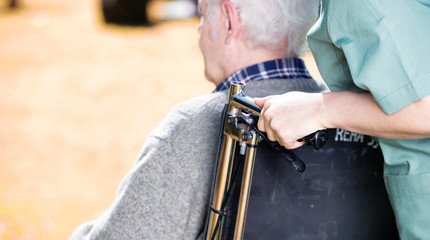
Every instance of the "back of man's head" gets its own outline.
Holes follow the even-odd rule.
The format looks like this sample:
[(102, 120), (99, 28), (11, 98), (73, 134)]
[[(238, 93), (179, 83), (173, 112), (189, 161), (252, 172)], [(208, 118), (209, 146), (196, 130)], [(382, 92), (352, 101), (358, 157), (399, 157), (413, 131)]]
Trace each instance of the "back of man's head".
[(219, 6), (222, 1), (229, 1), (234, 4), (240, 13), (240, 17), (242, 22), (244, 31), (243, 36), (244, 40), (252, 47), (257, 48), (261, 47), (268, 48), (276, 48), (281, 44), (287, 44), (287, 56), (298, 56), (302, 51), (305, 44), (305, 37), (307, 32), (317, 17), (319, 0), (202, 0), (208, 2), (208, 9), (216, 9), (212, 7)]

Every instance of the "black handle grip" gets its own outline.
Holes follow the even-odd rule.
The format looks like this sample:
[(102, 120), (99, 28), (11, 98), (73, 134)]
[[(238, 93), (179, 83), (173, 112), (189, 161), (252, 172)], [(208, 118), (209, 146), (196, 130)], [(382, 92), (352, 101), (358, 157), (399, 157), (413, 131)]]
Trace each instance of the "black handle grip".
[(299, 140), (300, 141), (304, 141), (306, 145), (312, 145), (315, 150), (319, 150), (321, 148), (327, 143), (328, 139), (328, 131), (326, 130), (320, 130), (318, 131), (313, 133)]

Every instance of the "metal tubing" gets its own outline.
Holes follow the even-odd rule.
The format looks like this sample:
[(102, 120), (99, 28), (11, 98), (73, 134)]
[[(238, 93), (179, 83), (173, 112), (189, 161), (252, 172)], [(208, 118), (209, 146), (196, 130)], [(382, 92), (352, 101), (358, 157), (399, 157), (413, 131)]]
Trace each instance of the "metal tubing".
[[(243, 238), (245, 228), (246, 218), (251, 187), (254, 167), (256, 150), (256, 147), (248, 147), (246, 155), (241, 187), (239, 203), (238, 204), (238, 210), (237, 214), (236, 221), (234, 236), (234, 240), (242, 240)], [(256, 140), (258, 136), (254, 136)]]
[[(249, 133), (243, 137), (245, 131), (237, 128), (234, 122), (225, 116), (223, 131), (223, 135), (222, 144), (217, 167), (215, 185), (210, 205), (211, 209), (209, 213), (209, 218), (205, 240), (214, 239), (220, 240), (222, 236), (223, 220), (224, 222), (223, 214), (225, 210), (223, 205), (226, 201), (226, 194), (231, 187), (232, 181), (232, 171), (235, 161), (236, 144), (239, 142), (246, 146), (245, 158), (242, 181), (234, 234), (234, 240), (242, 240), (243, 236), (249, 199), (256, 152), (259, 137), (257, 133)], [(257, 108), (253, 108), (251, 103), (243, 93), (245, 87), (245, 83), (232, 83), (230, 87), (229, 100), (229, 104), (227, 110), (228, 114), (233, 117), (237, 117), (242, 113), (243, 109), (251, 110), (256, 113), (260, 113)], [(239, 97), (239, 101), (236, 101)]]
[[(237, 141), (230, 137), (226, 135), (224, 135), (222, 146), (222, 151), (220, 157), (216, 179), (213, 197), (211, 207), (216, 210), (221, 212), (225, 211), (222, 208), (222, 203), (226, 193), (230, 186), (230, 182), (231, 172), (233, 167), (234, 161), (235, 147)], [(220, 239), (222, 231), (222, 225), (223, 219), (217, 220), (221, 217), (219, 213), (212, 211), (210, 211), (210, 217), (208, 231), (206, 239)], [(218, 228), (215, 233), (216, 224), (217, 226), (218, 221), (221, 221)], [(215, 237), (212, 236), (215, 235)]]
[[(236, 147), (237, 140), (233, 139), (230, 135), (225, 132), (225, 127), (229, 124), (227, 116), (224, 123), (223, 136), (221, 151), (219, 158), (214, 191), (210, 206), (210, 207), (218, 212), (211, 210), (209, 214), (208, 231), (206, 237), (207, 240), (212, 239), (220, 239), (222, 235), (222, 225), (223, 219), (219, 220), (220, 216), (220, 212), (222, 212), (226, 209), (222, 209), (222, 203), (226, 193), (230, 187), (231, 173), (234, 163), (234, 158)], [(243, 92), (245, 85), (244, 83), (232, 83), (230, 87), (229, 98), (229, 104), (227, 112), (235, 114), (236, 109), (231, 103), (234, 95)], [(220, 220), (218, 228), (216, 230), (217, 225)]]

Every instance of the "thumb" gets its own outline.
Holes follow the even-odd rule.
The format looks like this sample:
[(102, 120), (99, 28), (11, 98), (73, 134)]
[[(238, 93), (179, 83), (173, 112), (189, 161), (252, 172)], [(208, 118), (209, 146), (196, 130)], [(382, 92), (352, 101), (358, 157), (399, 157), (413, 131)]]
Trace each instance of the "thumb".
[(260, 107), (261, 108), (263, 108), (266, 101), (274, 97), (275, 96), (266, 96), (268, 97), (260, 98), (254, 98), (254, 103)]

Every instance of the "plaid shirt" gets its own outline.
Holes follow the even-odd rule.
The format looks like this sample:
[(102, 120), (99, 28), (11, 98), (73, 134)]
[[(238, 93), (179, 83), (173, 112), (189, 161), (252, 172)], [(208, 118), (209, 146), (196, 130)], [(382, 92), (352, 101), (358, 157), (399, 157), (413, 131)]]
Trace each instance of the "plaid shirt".
[(230, 83), (236, 81), (245, 83), (249, 82), (272, 79), (284, 79), (301, 78), (305, 78), (312, 79), (311, 75), (310, 75), (305, 66), (304, 61), (298, 58), (289, 58), (287, 59), (280, 59), (268, 61), (247, 67), (243, 69), (238, 71), (230, 76), (217, 86), (214, 92), (226, 90), (230, 88)]

